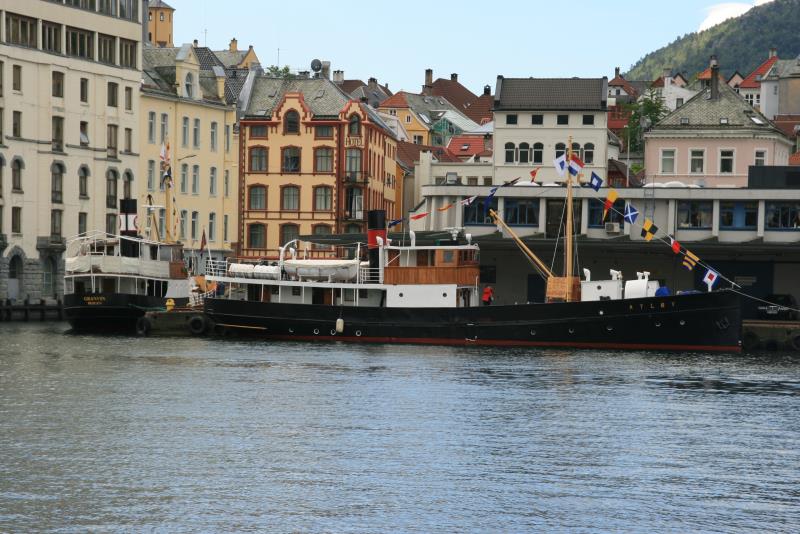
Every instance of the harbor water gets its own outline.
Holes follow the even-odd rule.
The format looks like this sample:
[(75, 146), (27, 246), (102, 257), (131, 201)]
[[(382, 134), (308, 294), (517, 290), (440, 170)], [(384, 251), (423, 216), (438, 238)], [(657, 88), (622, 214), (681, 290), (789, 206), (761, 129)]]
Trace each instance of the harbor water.
[(584, 532), (797, 532), (800, 528), (800, 357), (796, 354), (728, 355), (334, 344), (275, 343), (253, 340), (71, 335), (65, 323), (20, 324), (0, 324), (0, 532), (228, 531), (317, 532), (520, 532), (569, 530)]

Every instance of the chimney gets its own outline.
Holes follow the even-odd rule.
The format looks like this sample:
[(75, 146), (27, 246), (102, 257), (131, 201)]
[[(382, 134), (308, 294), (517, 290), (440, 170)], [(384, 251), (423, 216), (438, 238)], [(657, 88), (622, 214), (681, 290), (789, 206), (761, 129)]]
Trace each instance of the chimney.
[(485, 85), (483, 89), (483, 95), (491, 95), (491, 89), (490, 85)]
[(326, 79), (330, 79), (330, 65), (331, 65), (330, 61), (322, 61), (322, 63), (321, 76)]
[(193, 41), (193, 47), (196, 48), (198, 47), (198, 41), (199, 40), (195, 39)]
[(663, 77), (664, 87), (666, 87), (672, 83), (672, 69), (671, 67), (669, 68), (664, 68), (662, 73)]
[(620, 67), (615, 67), (615, 78), (616, 78), (620, 77)]
[(772, 58), (777, 56), (777, 48), (773, 46), (769, 50), (769, 58)]
[(368, 80), (368, 88), (371, 90), (375, 90), (377, 87), (377, 79), (371, 76)]
[(238, 50), (238, 45), (237, 47), (238, 42), (236, 38), (232, 38), (229, 44), (229, 51), (232, 52), (237, 52)]
[(458, 80), (458, 74), (456, 73), (452, 73), (450, 77), (451, 81), (457, 82)]
[(719, 67), (717, 59), (715, 55), (712, 55), (710, 60), (711, 76), (710, 84), (711, 92), (711, 99), (714, 100), (718, 99), (719, 93)]
[(225, 87), (226, 77), (225, 72), (223, 68), (218, 66), (213, 66), (213, 72), (215, 76), (217, 95), (220, 100), (224, 102), (225, 100)]
[(425, 83), (422, 89), (422, 94), (429, 95), (431, 91), (432, 85), (433, 70), (429, 68), (425, 70)]
[(344, 80), (344, 74), (342, 70), (337, 70), (333, 71), (333, 81), (336, 83), (342, 83)]

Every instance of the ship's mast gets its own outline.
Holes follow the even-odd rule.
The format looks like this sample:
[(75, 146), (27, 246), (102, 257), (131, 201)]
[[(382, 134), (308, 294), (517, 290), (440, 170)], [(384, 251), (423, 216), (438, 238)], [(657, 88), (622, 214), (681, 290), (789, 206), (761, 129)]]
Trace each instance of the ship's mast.
[[(566, 177), (567, 184), (566, 209), (565, 246), (565, 258), (564, 275), (568, 280), (572, 280), (573, 272), (573, 200), (571, 173), (569, 168), (569, 164), (572, 156), (572, 138), (571, 135), (568, 139), (566, 155), (567, 170)], [(572, 301), (572, 284), (567, 284), (566, 289), (566, 301)]]

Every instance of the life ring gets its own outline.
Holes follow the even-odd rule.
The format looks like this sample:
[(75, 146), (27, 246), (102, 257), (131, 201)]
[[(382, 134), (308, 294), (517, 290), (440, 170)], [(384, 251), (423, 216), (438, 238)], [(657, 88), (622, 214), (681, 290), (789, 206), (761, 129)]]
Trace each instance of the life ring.
[(204, 334), (206, 329), (206, 325), (205, 321), (203, 317), (199, 315), (195, 315), (190, 318), (188, 322), (188, 328), (191, 334), (196, 335), (200, 335)]
[(758, 348), (761, 342), (761, 341), (758, 335), (751, 331), (749, 331), (744, 334), (742, 341), (742, 348), (747, 351), (754, 350)]
[(152, 325), (150, 319), (144, 316), (137, 318), (136, 325), (136, 332), (138, 336), (147, 337), (152, 329)]
[(799, 351), (800, 351), (800, 331), (796, 331), (791, 334), (790, 341), (791, 346), (794, 350)]

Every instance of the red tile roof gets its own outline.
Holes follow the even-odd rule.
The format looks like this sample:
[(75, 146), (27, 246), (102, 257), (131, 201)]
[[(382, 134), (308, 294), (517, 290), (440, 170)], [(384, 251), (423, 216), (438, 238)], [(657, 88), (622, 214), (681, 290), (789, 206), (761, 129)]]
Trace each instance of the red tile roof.
[(786, 114), (784, 115), (778, 115), (774, 118), (773, 122), (777, 128), (781, 130), (786, 135), (791, 138), (797, 137), (796, 127), (800, 126), (800, 114)]
[(465, 110), (474, 102), (478, 99), (478, 96), (471, 92), (458, 81), (441, 78), (437, 78), (433, 83), (431, 89), (431, 95), (443, 97), (460, 110)]
[(405, 96), (405, 92), (402, 91), (397, 93), (383, 101), (380, 105), (381, 108), (385, 107), (394, 108), (409, 108), (408, 102)]
[(439, 162), (461, 162), (461, 159), (450, 153), (445, 147), (437, 146), (431, 146), (418, 144), (402, 141), (398, 141), (397, 146), (397, 161), (406, 167), (413, 168), (415, 163), (419, 161), (421, 152), (426, 151), (430, 151)]
[(458, 135), (452, 137), (447, 147), (448, 151), (462, 159), (467, 159), (477, 154), (484, 152), (485, 148), (484, 137), (481, 135)]
[(760, 80), (778, 59), (777, 55), (768, 58), (744, 79), (739, 85), (740, 88), (755, 89), (760, 87)]
[(477, 98), (463, 113), (472, 120), (480, 125), (482, 125), (493, 120), (493, 116), (492, 109), (494, 97), (491, 95), (484, 94)]
[(800, 166), (800, 151), (798, 151), (790, 156), (789, 159), (789, 165), (795, 165)]
[(633, 96), (638, 96), (638, 91), (626, 80), (621, 76), (617, 76), (607, 83), (611, 87), (622, 87), (628, 95)]

